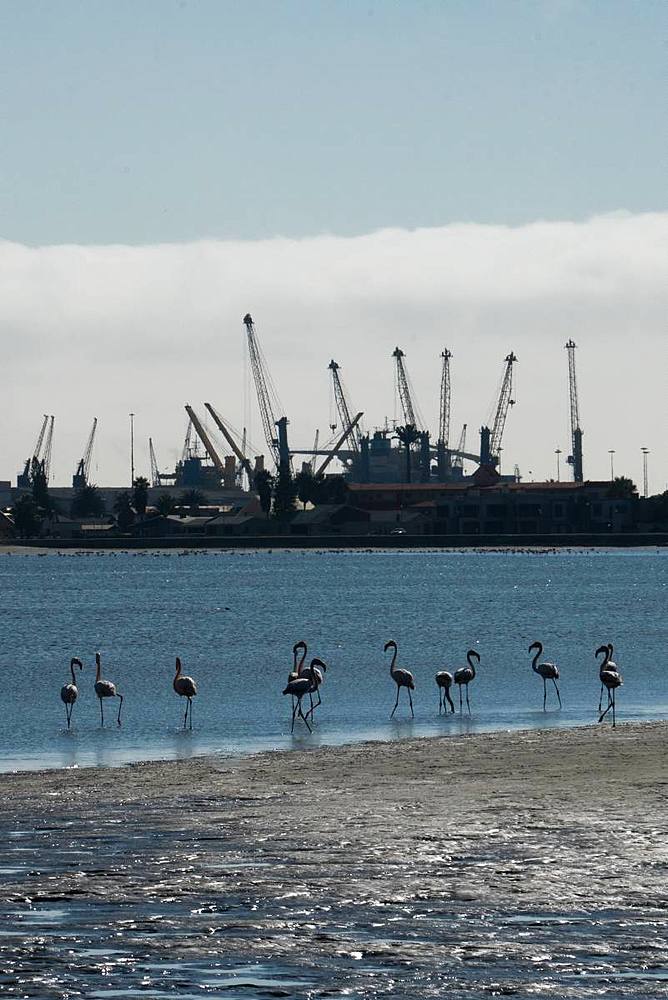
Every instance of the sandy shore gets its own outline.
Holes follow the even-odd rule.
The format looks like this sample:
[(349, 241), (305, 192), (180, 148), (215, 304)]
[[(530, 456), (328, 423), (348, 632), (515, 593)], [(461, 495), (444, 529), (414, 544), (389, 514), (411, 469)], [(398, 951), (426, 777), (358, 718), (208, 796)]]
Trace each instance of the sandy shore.
[(123, 996), (140, 987), (146, 996), (458, 996), (659, 997), (668, 991), (668, 722), (521, 733), (503, 733), (265, 754), (243, 759), (215, 757), (105, 769), (0, 775), (2, 858), (0, 862), (0, 993), (16, 996)]

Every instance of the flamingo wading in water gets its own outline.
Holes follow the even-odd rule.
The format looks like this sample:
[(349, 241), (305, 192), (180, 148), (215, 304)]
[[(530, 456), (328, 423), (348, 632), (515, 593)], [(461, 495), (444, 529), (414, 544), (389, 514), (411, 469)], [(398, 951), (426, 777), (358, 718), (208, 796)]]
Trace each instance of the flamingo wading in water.
[[(288, 676), (288, 684), (298, 679), (303, 668), (307, 652), (307, 646), (305, 641), (301, 640), (294, 644), (293, 649), (293, 667)], [(301, 653), (301, 657), (298, 662), (297, 658), (299, 650)], [(294, 709), (295, 700), (293, 695), (292, 703)]]
[(77, 666), (82, 669), (83, 665), (80, 659), (73, 657), (70, 663), (70, 669), (72, 677), (72, 682), (66, 684), (61, 688), (60, 695), (61, 699), (65, 705), (66, 709), (67, 727), (70, 728), (71, 718), (73, 708), (78, 696), (78, 691), (74, 667)]
[(535, 641), (530, 646), (528, 651), (537, 650), (532, 661), (532, 670), (541, 676), (543, 680), (544, 692), (543, 710), (546, 711), (546, 706), (547, 688), (546, 683), (548, 679), (552, 680), (557, 694), (560, 710), (562, 706), (558, 685), (556, 683), (560, 676), (558, 667), (554, 663), (548, 662), (538, 663), (538, 660), (543, 651), (543, 646), (541, 642)]
[[(611, 659), (614, 648), (612, 643), (607, 643), (607, 649), (609, 652), (609, 659), (602, 664), (602, 668), (611, 672), (620, 673), (617, 664)], [(600, 693), (598, 709), (599, 715), (602, 710), (602, 703), (604, 687), (605, 687), (603, 681), (601, 681)], [(597, 656), (599, 651), (604, 647), (600, 647), (595, 655)]]
[(112, 682), (101, 678), (101, 658), (99, 652), (95, 654), (96, 666), (96, 678), (94, 688), (96, 694), (100, 702), (101, 720), (101, 725), (104, 726), (103, 699), (108, 698), (115, 697), (119, 698), (119, 706), (117, 720), (117, 724), (121, 726), (121, 713), (123, 701), (123, 696), (117, 692), (115, 684)]
[(190, 710), (190, 725), (189, 727), (192, 731), (192, 699), (197, 693), (197, 688), (193, 677), (181, 674), (182, 666), (180, 658), (176, 656), (176, 672), (173, 681), (173, 687), (178, 696), (187, 698), (184, 720), (184, 730), (186, 726)]
[(442, 712), (443, 708), (447, 714), (446, 700), (450, 706), (453, 713), (456, 711), (449, 692), (454, 680), (453, 675), (449, 672), (444, 670), (436, 673), (435, 678), (436, 683), (439, 689), (439, 716)]
[(392, 678), (397, 686), (397, 694), (395, 703), (390, 718), (392, 718), (398, 706), (401, 687), (405, 687), (408, 692), (412, 719), (414, 714), (411, 691), (415, 689), (413, 674), (409, 671), (395, 666), (398, 652), (397, 644), (394, 640), (390, 640), (385, 644), (384, 649), (385, 653), (389, 648), (393, 650), (392, 660), (390, 666), (390, 674)]
[(471, 714), (468, 689), (468, 685), (476, 677), (476, 669), (475, 665), (472, 661), (474, 657), (479, 664), (481, 658), (477, 651), (470, 649), (466, 655), (468, 666), (455, 671), (454, 676), (454, 681), (459, 687), (460, 714), (463, 710), (462, 703), (462, 686), (466, 686), (466, 701), (469, 713)]
[(608, 695), (608, 703), (607, 707), (604, 711), (600, 712), (601, 706), (599, 703), (599, 722), (602, 722), (607, 713), (612, 709), (612, 723), (614, 728), (616, 725), (616, 717), (615, 712), (616, 708), (615, 697), (616, 689), (624, 683), (621, 675), (617, 669), (610, 669), (612, 650), (612, 645), (601, 645), (596, 651), (595, 658), (601, 653), (605, 654), (600, 666), (599, 675), (601, 683), (607, 689)]
[(289, 681), (282, 693), (285, 695), (290, 694), (293, 699), (293, 704), (291, 726), (291, 732), (294, 732), (294, 726), (297, 716), (303, 720), (308, 730), (312, 731), (307, 719), (302, 710), (302, 700), (307, 694), (311, 695), (316, 688), (315, 673), (316, 668), (320, 667), (326, 671), (326, 664), (318, 658), (313, 658), (309, 667), (300, 673), (296, 679)]

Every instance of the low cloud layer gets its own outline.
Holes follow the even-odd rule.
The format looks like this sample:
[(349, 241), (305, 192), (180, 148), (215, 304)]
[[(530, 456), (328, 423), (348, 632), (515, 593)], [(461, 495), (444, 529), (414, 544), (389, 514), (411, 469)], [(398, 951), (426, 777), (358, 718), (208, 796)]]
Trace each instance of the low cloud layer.
[(651, 490), (665, 489), (666, 349), (668, 213), (633, 215), (618, 213), (578, 223), (537, 223), (516, 228), (464, 224), (416, 231), (386, 230), (350, 239), (328, 236), (248, 242), (204, 241), (180, 245), (31, 247), (0, 242), (0, 332), (4, 370), (0, 478), (13, 480), (31, 450), (44, 413), (55, 413), (54, 481), (68, 485), (94, 416), (100, 418), (94, 477), (101, 484), (120, 484), (129, 480), (129, 411), (136, 413), (138, 471), (148, 473), (147, 438), (152, 435), (162, 467), (172, 467), (182, 447), (186, 422), (183, 403), (213, 402), (237, 427), (248, 423), (252, 442), (265, 451), (258, 412), (245, 361), (243, 314), (252, 312), (274, 381), (289, 418), (292, 446), (309, 447), (318, 426), (327, 437), (331, 404), (327, 366), (331, 357), (339, 361), (353, 408), (364, 410), (366, 427), (373, 428), (397, 416), (392, 349), (402, 346), (421, 411), (434, 435), (437, 429), (441, 349), (451, 349), (453, 392), (452, 438), (467, 421), (471, 447), (481, 423), (488, 419), (508, 350), (517, 353), (515, 405), (507, 421), (502, 464), (507, 471), (517, 463), (526, 479), (554, 476), (556, 448), (569, 449), (566, 339), (576, 340), (586, 476), (607, 479), (613, 447), (616, 472), (641, 480), (641, 446), (650, 447)]

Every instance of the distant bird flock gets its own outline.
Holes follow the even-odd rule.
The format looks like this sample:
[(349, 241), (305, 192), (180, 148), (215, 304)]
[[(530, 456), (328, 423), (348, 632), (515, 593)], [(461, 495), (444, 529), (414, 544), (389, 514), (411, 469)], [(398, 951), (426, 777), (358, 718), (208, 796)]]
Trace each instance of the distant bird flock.
[[(291, 721), (291, 732), (294, 732), (296, 719), (300, 719), (311, 733), (316, 709), (322, 704), (320, 690), (328, 667), (322, 659), (314, 656), (306, 666), (308, 648), (305, 642), (301, 640), (293, 645), (293, 663), (283, 695), (290, 695), (292, 700)], [(439, 696), (439, 713), (455, 712), (455, 706), (449, 691), (454, 683), (459, 689), (459, 713), (463, 712), (463, 688), (465, 692), (467, 710), (470, 716), (469, 686), (476, 676), (476, 668), (482, 659), (476, 650), (469, 649), (466, 655), (467, 665), (452, 672), (443, 670), (436, 673), (435, 678)], [(609, 643), (596, 648), (595, 658), (603, 657), (599, 664), (600, 693), (598, 709), (599, 723), (611, 712), (612, 726), (616, 725), (616, 690), (624, 683), (618, 667), (612, 659), (613, 645)], [(390, 715), (392, 719), (398, 707), (402, 688), (406, 689), (412, 719), (414, 715), (412, 693), (416, 687), (413, 675), (410, 671), (397, 666), (398, 647), (396, 641), (390, 640), (384, 645), (384, 652), (391, 651), (390, 675), (396, 686), (396, 699)], [(552, 681), (560, 710), (562, 705), (558, 684), (560, 674), (556, 663), (539, 661), (543, 651), (543, 643), (536, 641), (529, 646), (529, 654), (535, 651), (530, 667), (543, 679), (543, 711), (547, 711), (548, 681)], [(182, 673), (181, 659), (177, 657), (172, 689), (178, 696), (186, 699), (183, 727), (192, 729), (192, 700), (197, 694), (197, 687), (193, 678)], [(121, 725), (123, 698), (112, 681), (101, 677), (101, 654), (95, 653), (96, 671), (94, 693), (99, 700), (101, 726), (104, 726), (104, 699), (118, 698), (117, 726)], [(81, 671), (84, 665), (78, 657), (72, 657), (70, 664), (71, 681), (61, 688), (60, 696), (66, 710), (67, 729), (71, 726), (73, 708), (79, 693), (75, 668)], [(603, 690), (607, 691), (607, 706), (603, 709)], [(307, 697), (309, 707), (304, 711)]]

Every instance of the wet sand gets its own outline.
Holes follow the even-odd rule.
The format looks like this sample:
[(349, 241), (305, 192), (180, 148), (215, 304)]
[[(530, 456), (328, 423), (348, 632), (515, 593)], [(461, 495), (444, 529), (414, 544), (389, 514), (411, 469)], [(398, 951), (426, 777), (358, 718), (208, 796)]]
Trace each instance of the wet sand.
[(327, 748), (269, 753), (246, 758), (212, 757), (102, 769), (55, 771), (0, 776), (4, 806), (0, 823), (0, 994), (19, 997), (325, 997), (487, 997), (497, 995), (574, 997), (660, 997), (668, 993), (668, 722), (517, 733), (499, 733)]

